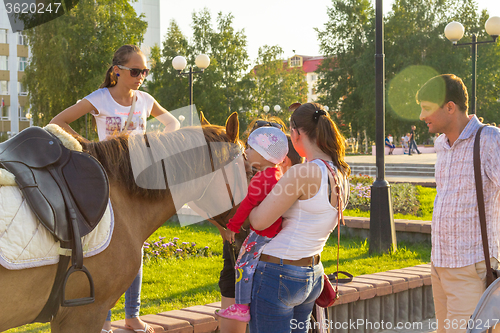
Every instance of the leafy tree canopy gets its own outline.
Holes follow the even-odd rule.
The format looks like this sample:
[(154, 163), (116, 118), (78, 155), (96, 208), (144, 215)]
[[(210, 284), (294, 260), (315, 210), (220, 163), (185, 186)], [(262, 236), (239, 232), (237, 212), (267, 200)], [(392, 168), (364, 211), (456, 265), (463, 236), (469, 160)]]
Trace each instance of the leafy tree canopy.
[[(483, 29), (488, 16), (486, 12), (479, 12), (475, 0), (396, 0), (391, 10), (385, 18), (386, 104), (386, 133), (390, 133), (397, 138), (409, 131), (410, 125), (415, 124), (420, 135), (420, 142), (429, 136), (427, 129), (423, 123), (419, 121), (420, 108), (415, 101), (415, 95), (418, 90), (427, 80), (436, 75), (446, 73), (453, 73), (462, 78), (470, 91), (472, 77), (470, 47), (454, 47), (444, 36), (444, 28), (450, 21), (460, 21), (466, 28), (465, 36), (460, 42), (470, 42), (474, 32), (480, 41), (490, 38)], [(327, 105), (334, 105), (341, 122), (348, 124), (354, 133), (367, 130), (369, 137), (374, 137), (375, 109), (375, 12), (370, 0), (332, 0), (332, 6), (328, 9), (329, 21), (318, 32), (321, 51), (329, 60), (323, 62), (319, 70), (320, 76), (318, 90), (322, 95), (320, 102)], [(493, 122), (500, 123), (500, 105), (496, 88), (500, 83), (500, 47), (498, 43), (478, 47), (477, 80), (477, 115), (485, 118), (485, 122)]]

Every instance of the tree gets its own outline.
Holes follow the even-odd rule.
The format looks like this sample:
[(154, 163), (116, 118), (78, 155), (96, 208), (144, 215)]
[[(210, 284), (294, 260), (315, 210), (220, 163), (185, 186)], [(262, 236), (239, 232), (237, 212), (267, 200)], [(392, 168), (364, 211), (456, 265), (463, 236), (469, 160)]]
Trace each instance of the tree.
[[(396, 0), (385, 19), (386, 91), (386, 132), (398, 137), (407, 132), (411, 124), (417, 124), (420, 110), (415, 101), (415, 95), (419, 87), (436, 74), (453, 73), (462, 78), (470, 91), (471, 73), (471, 61), (469, 47), (454, 47), (444, 36), (444, 28), (447, 23), (456, 20), (462, 22), (466, 27), (466, 37), (459, 42), (469, 42), (472, 32), (485, 37), (484, 23), (488, 17), (486, 12), (478, 13), (475, 0)], [(346, 124), (350, 124), (354, 132), (366, 129), (370, 137), (374, 137), (375, 104), (374, 67), (374, 10), (368, 0), (334, 0), (332, 7), (328, 9), (329, 20), (323, 30), (318, 31), (321, 51), (330, 60), (324, 61), (319, 71), (321, 75), (318, 90), (322, 94), (321, 103), (338, 106), (340, 120)], [(481, 47), (479, 51), (478, 68), (478, 115), (484, 116), (486, 121), (499, 123), (500, 118), (498, 97), (494, 87), (500, 85), (500, 49), (498, 44)], [(429, 136), (426, 126), (417, 126), (421, 141)]]
[(205, 9), (197, 13), (193, 13), (193, 35), (192, 42), (188, 43), (186, 38), (179, 29), (175, 21), (171, 23), (164, 42), (161, 57), (159, 50), (155, 50), (153, 57), (155, 65), (151, 68), (155, 80), (149, 86), (150, 92), (160, 100), (166, 108), (172, 109), (189, 105), (189, 100), (187, 79), (179, 77), (173, 69), (171, 64), (174, 57), (178, 55), (186, 56), (189, 64), (194, 64), (196, 56), (200, 54), (207, 54), (210, 58), (210, 64), (203, 74), (195, 74), (193, 80), (194, 103), (199, 111), (203, 111), (208, 120), (213, 123), (222, 124), (233, 111), (240, 111), (249, 107), (248, 97), (241, 93), (246, 84), (242, 79), (248, 66), (248, 55), (246, 49), (246, 37), (243, 31), (235, 31), (232, 25), (234, 17), (230, 14), (225, 15), (219, 13), (216, 20), (217, 24), (215, 28), (211, 26), (211, 13)]
[[(68, 13), (55, 20), (26, 31), (32, 55), (28, 66), (25, 72), (25, 82), (30, 93), (29, 98), (30, 106), (34, 121), (36, 125), (42, 125), (47, 123), (56, 115), (99, 87), (104, 80), (104, 74), (111, 64), (112, 57), (116, 49), (125, 44), (138, 44), (142, 41), (147, 25), (142, 15), (138, 17), (134, 10), (127, 0), (80, 0), (77, 6)], [(83, 134), (85, 130), (85, 120), (84, 117), (71, 125), (78, 132)]]
[[(281, 47), (265, 45), (259, 49), (256, 65), (247, 77), (253, 83), (252, 96), (252, 110), (257, 111), (262, 111), (265, 105), (269, 106), (272, 114), (281, 118), (287, 124), (289, 115), (287, 111), (289, 105), (296, 102), (305, 103), (307, 100), (307, 83), (305, 80), (305, 73), (301, 67), (291, 67), (282, 59), (283, 51)], [(281, 108), (282, 112), (274, 112), (273, 107), (278, 104)]]

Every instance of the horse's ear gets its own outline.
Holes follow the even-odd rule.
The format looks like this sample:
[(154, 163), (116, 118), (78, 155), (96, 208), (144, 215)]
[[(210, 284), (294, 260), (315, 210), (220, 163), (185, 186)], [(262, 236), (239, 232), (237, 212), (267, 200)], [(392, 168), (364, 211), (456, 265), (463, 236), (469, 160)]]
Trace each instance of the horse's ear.
[(207, 125), (211, 125), (208, 121), (204, 116), (203, 112), (201, 110), (200, 113), (200, 123), (202, 126)]
[(226, 133), (229, 137), (231, 142), (237, 142), (238, 139), (239, 141), (239, 124), (237, 112), (233, 112), (229, 117), (226, 122)]

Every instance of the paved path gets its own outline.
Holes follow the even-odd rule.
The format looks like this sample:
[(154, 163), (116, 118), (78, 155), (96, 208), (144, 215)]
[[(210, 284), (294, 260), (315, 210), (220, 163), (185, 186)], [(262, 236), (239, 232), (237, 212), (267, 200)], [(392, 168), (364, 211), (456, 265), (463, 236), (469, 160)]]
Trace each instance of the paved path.
[[(432, 153), (428, 154), (413, 154), (412, 156), (406, 155), (385, 155), (385, 163), (388, 164), (435, 164), (436, 160), (436, 153)], [(376, 164), (376, 156), (368, 155), (350, 155), (346, 156), (346, 163), (369, 163)]]
[[(404, 155), (385, 155), (385, 164), (409, 164), (413, 165), (420, 164), (435, 164), (436, 160), (436, 156), (435, 152), (430, 154), (413, 154), (412, 156)], [(394, 182), (423, 183), (435, 183), (435, 177), (403, 176), (386, 176), (385, 178), (389, 183)], [(347, 155), (346, 158), (346, 163), (351, 164), (356, 163), (371, 164), (376, 165), (376, 156), (368, 155)]]

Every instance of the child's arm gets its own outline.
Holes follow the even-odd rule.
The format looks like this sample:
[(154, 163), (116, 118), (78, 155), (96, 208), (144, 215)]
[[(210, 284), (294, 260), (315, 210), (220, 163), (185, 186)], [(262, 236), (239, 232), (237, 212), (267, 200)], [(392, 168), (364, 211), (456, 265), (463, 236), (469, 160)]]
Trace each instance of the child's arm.
[(260, 204), (267, 194), (264, 190), (264, 183), (266, 180), (262, 172), (258, 172), (252, 179), (249, 185), (247, 196), (243, 200), (240, 205), (235, 214), (229, 221), (227, 225), (227, 229), (232, 231), (239, 234), (239, 230), (245, 221), (248, 217), (253, 208)]

